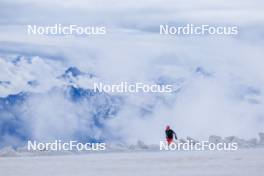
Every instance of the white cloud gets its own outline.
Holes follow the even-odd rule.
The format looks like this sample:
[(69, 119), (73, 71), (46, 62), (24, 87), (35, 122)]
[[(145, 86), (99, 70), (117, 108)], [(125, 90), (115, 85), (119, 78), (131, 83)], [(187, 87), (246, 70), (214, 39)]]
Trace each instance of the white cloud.
[[(0, 33), (1, 41), (9, 42), (15, 44), (3, 47), (4, 51), (19, 53), (27, 51), (27, 53), (34, 51), (34, 55), (47, 53), (51, 56), (55, 55), (63, 56), (55, 61), (49, 61), (36, 58), (31, 64), (23, 62), (19, 65), (14, 65), (4, 60), (0, 60), (0, 80), (9, 80), (13, 82), (11, 89), (1, 89), (1, 95), (5, 95), (22, 90), (28, 90), (26, 81), (36, 79), (41, 82), (41, 88), (46, 90), (55, 85), (61, 85), (57, 81), (56, 76), (63, 72), (68, 66), (76, 66), (83, 71), (95, 73), (100, 79), (111, 82), (130, 81), (152, 82), (161, 76), (175, 80), (184, 80), (180, 93), (171, 97), (161, 96), (168, 102), (164, 104), (155, 96), (144, 95), (136, 96), (131, 95), (127, 97), (127, 101), (119, 115), (108, 123), (109, 128), (115, 132), (128, 137), (128, 142), (141, 138), (149, 142), (156, 141), (163, 137), (163, 128), (169, 122), (182, 136), (191, 135), (197, 137), (203, 137), (210, 134), (252, 136), (263, 129), (263, 110), (260, 108), (263, 102), (264, 81), (263, 62), (263, 18), (262, 1), (257, 0), (251, 1), (208, 1), (182, 1), (144, 1), (144, 3), (137, 1), (82, 1), (56, 1), (41, 1), (37, 4), (31, 1), (15, 2), (10, 3), (6, 1), (1, 2), (10, 10), (2, 11)], [(66, 37), (26, 36), (25, 31), (25, 25), (30, 23), (55, 24), (53, 23), (104, 24), (109, 27), (109, 35), (96, 37)], [(241, 33), (235, 37), (225, 36), (180, 37), (170, 36), (160, 36), (157, 32), (160, 23), (171, 23), (176, 25), (190, 23), (230, 24), (239, 26)], [(39, 112), (31, 111), (42, 118), (42, 112), (57, 109), (55, 115), (50, 115), (50, 121), (57, 116), (64, 116), (73, 122), (68, 131), (70, 135), (78, 126), (73, 119), (76, 118), (76, 111), (81, 110), (73, 105), (66, 103), (66, 107), (71, 110), (63, 112), (65, 106), (59, 106), (60, 102), (64, 102), (63, 98), (53, 100), (55, 104), (51, 105), (45, 103), (39, 107)], [(261, 104), (251, 104), (248, 99), (236, 98), (241, 86), (254, 88), (260, 91), (256, 98)], [(141, 105), (154, 105), (153, 113), (142, 118), (140, 112)], [(197, 67), (201, 67), (213, 75), (209, 78), (205, 78), (194, 73)], [(45, 117), (36, 126), (36, 134), (44, 136), (49, 134), (41, 133)], [(80, 78), (79, 84), (88, 86), (87, 80)], [(60, 130), (66, 126), (54, 126)], [(59, 122), (66, 119), (53, 119)], [(47, 98), (46, 103), (54, 98)], [(147, 129), (152, 134), (144, 133)], [(14, 15), (13, 11), (17, 11), (18, 15)], [(29, 47), (22, 47), (27, 43)], [(26, 10), (21, 10), (24, 5)]]

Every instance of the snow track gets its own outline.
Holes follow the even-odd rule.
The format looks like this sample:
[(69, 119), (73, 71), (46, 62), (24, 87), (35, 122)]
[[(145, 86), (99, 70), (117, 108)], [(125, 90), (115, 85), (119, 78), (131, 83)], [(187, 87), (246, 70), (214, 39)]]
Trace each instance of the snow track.
[(14, 157), (6, 157), (0, 158), (0, 176), (50, 176), (48, 175), (59, 176), (112, 176), (163, 176), (169, 175), (186, 176), (194, 175), (207, 176), (212, 176), (216, 175), (223, 176), (262, 176), (264, 172), (264, 148), (256, 148), (254, 149), (243, 149), (236, 151), (229, 152), (225, 151), (204, 151), (200, 152), (196, 151), (160, 152), (150, 152), (146, 151), (138, 152), (121, 152), (95, 153), (80, 155), (54, 156)]

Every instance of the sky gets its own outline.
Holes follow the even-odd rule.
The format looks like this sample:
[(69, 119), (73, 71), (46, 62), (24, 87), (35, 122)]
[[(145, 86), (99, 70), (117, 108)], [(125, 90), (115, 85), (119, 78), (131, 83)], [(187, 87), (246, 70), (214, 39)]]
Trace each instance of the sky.
[[(247, 0), (219, 1), (206, 0), (198, 1), (190, 0), (120, 1), (116, 0), (102, 1), (64, 1), (58, 0), (37, 2), (28, 0), (16, 1), (1, 0), (0, 8), (0, 80), (13, 82), (10, 86), (0, 86), (0, 97), (27, 91), (36, 92), (46, 92), (54, 87), (64, 85), (57, 79), (68, 67), (75, 66), (85, 72), (95, 74), (99, 79), (107, 82), (116, 83), (123, 81), (152, 83), (161, 78), (165, 78), (179, 87), (180, 92), (170, 95), (129, 94), (121, 95), (126, 100), (117, 116), (106, 122), (107, 129), (114, 134), (126, 136), (125, 141), (132, 143), (140, 139), (148, 143), (156, 143), (164, 138), (164, 128), (169, 123), (181, 137), (190, 136), (201, 139), (213, 134), (224, 136), (236, 135), (242, 137), (249, 138), (256, 137), (259, 131), (263, 131), (264, 122), (263, 99), (264, 84), (263, 57), (264, 25), (263, 2), (259, 0), (245, 1)], [(77, 122), (77, 114), (86, 110), (87, 106), (77, 106), (68, 102), (60, 95), (45, 96), (45, 101), (33, 99), (29, 101), (29, 115), (28, 125), (32, 127), (31, 133), (38, 139), (53, 139), (59, 131), (63, 137), (71, 136), (81, 126)], [(102, 25), (107, 27), (107, 35), (101, 36), (78, 37), (70, 36), (27, 36), (27, 25), (40, 25), (67, 24), (88, 25)], [(236, 36), (165, 36), (159, 35), (159, 24), (183, 25), (188, 24), (237, 25), (240, 33)], [(25, 57), (17, 66), (9, 60), (17, 55)], [(41, 84), (36, 88), (30, 88), (26, 83), (31, 80), (38, 80)], [(152, 113), (142, 117), (141, 109), (150, 107)], [(85, 88), (89, 87), (86, 78), (79, 78), (79, 83)], [(91, 130), (87, 128), (87, 134), (100, 135), (100, 130)], [(51, 124), (44, 122), (48, 119), (54, 123), (54, 131), (47, 132)], [(64, 119), (69, 119), (71, 125), (61, 125)], [(31, 62), (27, 62), (26, 58), (34, 58)], [(47, 110), (54, 113), (43, 115)], [(204, 70), (197, 73), (197, 68)], [(39, 104), (34, 101), (43, 102)]]

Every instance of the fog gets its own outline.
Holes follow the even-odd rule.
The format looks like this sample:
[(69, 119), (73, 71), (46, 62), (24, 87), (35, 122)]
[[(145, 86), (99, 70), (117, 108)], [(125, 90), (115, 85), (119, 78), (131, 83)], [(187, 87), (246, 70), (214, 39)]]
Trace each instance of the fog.
[[(263, 131), (264, 123), (263, 96), (264, 87), (263, 54), (263, 9), (261, 9), (261, 1), (210, 1), (204, 1), (190, 5), (190, 1), (145, 1), (143, 5), (136, 2), (101, 1), (97, 3), (80, 1), (60, 3), (60, 1), (40, 1), (39, 5), (29, 1), (11, 2), (1, 1), (0, 36), (1, 51), (0, 68), (0, 81), (10, 81), (11, 85), (5, 87), (0, 85), (0, 93), (1, 97), (22, 92), (37, 92), (45, 95), (32, 97), (24, 104), (25, 112), (23, 121), (31, 137), (41, 140), (50, 140), (58, 138), (68, 140), (74, 137), (75, 133), (81, 129), (89, 137), (102, 138), (108, 141), (121, 141), (131, 143), (142, 140), (148, 143), (157, 143), (164, 138), (164, 127), (169, 124), (177, 133), (179, 137), (191, 136), (198, 139), (205, 139), (212, 134), (224, 136), (234, 135), (246, 138), (256, 137), (258, 132)], [(116, 116), (103, 121), (105, 128), (100, 129), (95, 126), (89, 113), (93, 110), (91, 105), (83, 103), (78, 104), (71, 102), (61, 93), (53, 93), (47, 92), (55, 87), (63, 87), (65, 83), (58, 79), (69, 66), (75, 66), (84, 72), (95, 74), (99, 80), (115, 84), (122, 81), (154, 83), (163, 77), (175, 86), (175, 92), (168, 94), (118, 94), (125, 100)], [(31, 24), (55, 24), (53, 23), (95, 25), (106, 25), (109, 33), (104, 36), (77, 37), (57, 36), (26, 36), (26, 25)], [(239, 29), (239, 36), (190, 36), (184, 37), (159, 35), (159, 26), (162, 22), (177, 25), (189, 23), (200, 24), (237, 25)], [(91, 82), (82, 76), (75, 80), (84, 88), (89, 88)], [(26, 59), (17, 64), (13, 64), (10, 58), (18, 55), (23, 55)], [(37, 80), (39, 85), (33, 88), (25, 84), (32, 80)], [(27, 62), (26, 58), (30, 58), (35, 57), (32, 62)], [(11, 136), (7, 141), (17, 140)], [(14, 11), (20, 14), (15, 16)]]

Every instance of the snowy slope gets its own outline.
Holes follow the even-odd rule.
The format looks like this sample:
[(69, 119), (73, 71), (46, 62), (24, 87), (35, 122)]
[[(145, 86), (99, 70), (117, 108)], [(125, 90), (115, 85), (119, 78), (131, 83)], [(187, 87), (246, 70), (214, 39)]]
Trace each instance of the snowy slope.
[(262, 176), (264, 171), (264, 161), (263, 157), (264, 153), (264, 149), (246, 149), (230, 152), (211, 152), (207, 151), (201, 152), (143, 152), (121, 153), (96, 153), (85, 155), (62, 156), (36, 157), (0, 158), (0, 173), (4, 176), (46, 176), (50, 175), (63, 176), (92, 176), (96, 175), (105, 176), (158, 176), (170, 176), (174, 175), (181, 176), (246, 176)]

